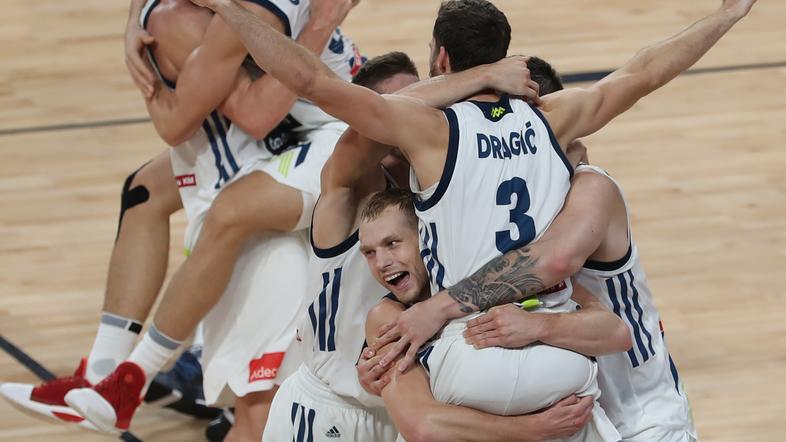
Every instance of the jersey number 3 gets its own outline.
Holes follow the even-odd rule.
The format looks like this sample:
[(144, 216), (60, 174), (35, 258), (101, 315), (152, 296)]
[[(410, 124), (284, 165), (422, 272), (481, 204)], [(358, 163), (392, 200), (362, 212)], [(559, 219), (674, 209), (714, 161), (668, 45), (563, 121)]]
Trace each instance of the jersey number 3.
[(503, 254), (511, 250), (519, 248), (531, 242), (535, 237), (536, 232), (533, 218), (525, 214), (530, 208), (530, 198), (526, 182), (523, 178), (515, 177), (501, 183), (497, 190), (496, 197), (496, 204), (500, 206), (508, 206), (512, 204), (512, 196), (516, 194), (516, 204), (510, 211), (510, 222), (514, 224), (518, 231), (518, 239), (513, 239), (511, 230), (496, 231), (496, 247)]

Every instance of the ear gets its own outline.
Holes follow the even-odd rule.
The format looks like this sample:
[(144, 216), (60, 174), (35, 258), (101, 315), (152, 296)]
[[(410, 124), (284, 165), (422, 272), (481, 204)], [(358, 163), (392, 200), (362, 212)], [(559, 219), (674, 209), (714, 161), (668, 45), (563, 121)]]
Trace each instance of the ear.
[(437, 65), (443, 73), (448, 73), (452, 72), (450, 62), (449, 56), (444, 46), (440, 46), (439, 53), (437, 59)]

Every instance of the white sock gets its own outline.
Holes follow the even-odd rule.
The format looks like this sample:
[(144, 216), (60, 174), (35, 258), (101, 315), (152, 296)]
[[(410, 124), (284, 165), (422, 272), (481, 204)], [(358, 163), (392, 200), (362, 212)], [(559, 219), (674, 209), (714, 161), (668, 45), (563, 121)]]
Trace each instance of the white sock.
[(144, 372), (146, 377), (146, 382), (143, 392), (146, 391), (153, 378), (176, 352), (182, 342), (173, 339), (163, 334), (152, 324), (140, 342), (134, 349), (127, 361), (133, 362), (140, 366)]
[(195, 355), (201, 364), (202, 360), (202, 352), (204, 344), (204, 327), (203, 322), (200, 322), (197, 327), (195, 331), (191, 346), (188, 351)]
[(94, 385), (99, 382), (113, 371), (117, 365), (128, 357), (142, 328), (141, 323), (132, 319), (104, 312), (101, 319), (92, 348), (88, 356), (86, 375), (87, 380)]

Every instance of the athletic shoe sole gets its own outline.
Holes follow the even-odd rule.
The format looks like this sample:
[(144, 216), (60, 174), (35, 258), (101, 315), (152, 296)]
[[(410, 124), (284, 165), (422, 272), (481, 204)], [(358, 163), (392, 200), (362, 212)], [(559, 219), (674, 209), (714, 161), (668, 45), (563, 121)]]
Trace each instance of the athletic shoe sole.
[(114, 434), (120, 434), (123, 430), (116, 428), (117, 415), (114, 409), (110, 403), (94, 390), (89, 388), (83, 388), (70, 391), (65, 395), (65, 402), (74, 410), (101, 431)]
[(86, 420), (73, 409), (71, 407), (47, 404), (42, 403), (30, 400), (31, 394), (34, 386), (30, 384), (12, 383), (5, 383), (0, 385), (0, 395), (13, 406), (20, 411), (25, 414), (36, 419), (68, 425), (76, 424), (81, 428), (92, 431), (100, 432), (100, 430)]

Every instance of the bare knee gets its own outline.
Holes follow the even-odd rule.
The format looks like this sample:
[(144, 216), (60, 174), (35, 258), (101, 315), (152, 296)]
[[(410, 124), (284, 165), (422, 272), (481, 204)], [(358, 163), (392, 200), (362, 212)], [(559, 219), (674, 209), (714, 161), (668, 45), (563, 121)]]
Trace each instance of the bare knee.
[(167, 217), (182, 207), (177, 189), (174, 180), (169, 181), (165, 175), (157, 173), (159, 169), (151, 167), (151, 163), (147, 163), (127, 176), (122, 187), (121, 200), (121, 211), (144, 212), (148, 215), (159, 215)]
[(206, 216), (200, 237), (222, 240), (242, 241), (252, 234), (254, 229), (244, 219), (243, 215), (242, 202), (235, 202), (229, 199), (219, 197), (212, 204)]

